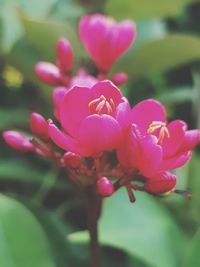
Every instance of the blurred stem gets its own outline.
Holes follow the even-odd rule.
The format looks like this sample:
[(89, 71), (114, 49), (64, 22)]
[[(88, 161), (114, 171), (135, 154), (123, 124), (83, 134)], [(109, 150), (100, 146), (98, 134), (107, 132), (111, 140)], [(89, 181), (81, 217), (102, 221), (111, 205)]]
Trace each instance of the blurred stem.
[(101, 198), (98, 194), (96, 189), (96, 185), (89, 185), (86, 190), (87, 202), (87, 209), (88, 229), (90, 237), (90, 247), (91, 263), (91, 267), (101, 267), (100, 254), (100, 250), (98, 238), (98, 220), (100, 216), (101, 212), (102, 199)]

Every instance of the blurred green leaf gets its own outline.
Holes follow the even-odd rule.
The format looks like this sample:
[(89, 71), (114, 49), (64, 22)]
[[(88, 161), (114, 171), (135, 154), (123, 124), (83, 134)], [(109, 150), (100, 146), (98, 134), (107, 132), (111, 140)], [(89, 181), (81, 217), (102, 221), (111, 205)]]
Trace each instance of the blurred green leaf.
[(125, 191), (121, 190), (105, 201), (104, 212), (100, 224), (100, 236), (102, 243), (112, 245), (116, 247), (123, 248), (124, 250), (137, 257), (149, 264), (156, 267), (169, 267), (177, 266), (177, 259), (180, 255), (178, 253), (181, 248), (183, 237), (168, 212), (153, 199), (153, 197), (140, 193), (136, 194), (136, 202), (132, 205), (128, 200)]
[(2, 8), (1, 17), (2, 37), (1, 42), (1, 46), (3, 50), (3, 51), (8, 52), (12, 47), (17, 40), (23, 35), (23, 31), (18, 17), (16, 13), (16, 11), (14, 7), (10, 5), (10, 4), (9, 0), (4, 6), (4, 8)]
[(173, 104), (187, 102), (189, 101), (192, 102), (194, 98), (192, 89), (187, 87), (177, 87), (179, 88), (175, 88), (168, 90), (166, 88), (165, 92), (157, 96), (157, 99), (162, 102), (166, 104)]
[(30, 16), (36, 18), (40, 18), (45, 16), (48, 15), (48, 14), (53, 6), (58, 0), (36, 0), (32, 1), (22, 0), (12, 0), (13, 4), (13, 5), (18, 7), (28, 16)]
[(200, 249), (200, 231), (199, 229), (195, 235), (194, 235), (193, 239), (189, 242), (188, 242), (185, 262), (184, 267), (195, 267), (200, 266), (199, 247)]
[(12, 126), (12, 127), (15, 126), (24, 125), (28, 123), (29, 115), (30, 114), (26, 111), (28, 110), (16, 109), (15, 110), (9, 109), (0, 109), (0, 130), (4, 130)]
[(167, 30), (166, 24), (163, 20), (157, 19), (149, 19), (147, 20), (140, 20), (136, 21), (137, 30), (137, 34), (133, 47), (134, 49), (146, 41), (148, 41), (153, 40), (157, 38), (162, 38), (166, 36)]
[(195, 36), (183, 34), (170, 34), (166, 36), (166, 37), (152, 41), (147, 42), (141, 45), (136, 49), (132, 49), (120, 59), (116, 65), (115, 70), (121, 70), (125, 71), (134, 79), (140, 78), (146, 76), (153, 74), (157, 72), (162, 72), (193, 61), (200, 59), (200, 38)]
[(47, 239), (41, 227), (35, 218), (30, 211), (17, 201), (3, 195), (0, 195), (0, 259), (0, 266), (11, 267), (17, 266), (22, 267), (54, 267), (56, 266), (51, 256), (48, 244)]
[(118, 0), (108, 0), (107, 3), (106, 8), (106, 12), (109, 14), (120, 19), (129, 18), (139, 19), (143, 19), (157, 17), (157, 18), (164, 17), (175, 16), (179, 14), (183, 9), (185, 6), (189, 4), (194, 2), (198, 2), (200, 0), (175, 0), (177, 1), (171, 0), (165, 1), (155, 0), (151, 2), (147, 0), (122, 0), (124, 1)]
[[(122, 189), (110, 198), (105, 201), (103, 213), (100, 222), (100, 240), (102, 244), (110, 245), (124, 250), (134, 257), (142, 260), (149, 265), (156, 267), (175, 267), (180, 258), (180, 251), (183, 247), (184, 243), (184, 237), (170, 216), (171, 215), (150, 196), (140, 193), (136, 195), (137, 201), (131, 205)], [(88, 235), (87, 231), (83, 231), (69, 235), (69, 240), (73, 242), (84, 242), (88, 240)]]
[(41, 187), (40, 186), (39, 190), (35, 196), (35, 198), (40, 196), (40, 199), (46, 195), (52, 188), (57, 189), (63, 190), (64, 187), (66, 191), (67, 189), (66, 181), (61, 179), (57, 179), (57, 174), (56, 172), (52, 170), (46, 173), (45, 171), (38, 169), (40, 168), (37, 169), (27, 161), (25, 162), (21, 160), (16, 159), (12, 159), (6, 160), (7, 159), (3, 159), (1, 160), (0, 161), (0, 180), (8, 180), (29, 183), (39, 183)]
[(74, 28), (66, 22), (62, 24), (62, 23), (42, 21), (37, 21), (24, 18), (22, 20), (24, 26), (25, 32), (25, 37), (27, 41), (31, 48), (35, 50), (38, 54), (40, 58), (40, 60), (50, 60), (54, 62), (55, 62), (55, 49), (56, 41), (61, 37), (65, 37), (70, 41), (75, 52), (74, 52), (76, 57), (79, 58), (81, 51), (80, 45)]

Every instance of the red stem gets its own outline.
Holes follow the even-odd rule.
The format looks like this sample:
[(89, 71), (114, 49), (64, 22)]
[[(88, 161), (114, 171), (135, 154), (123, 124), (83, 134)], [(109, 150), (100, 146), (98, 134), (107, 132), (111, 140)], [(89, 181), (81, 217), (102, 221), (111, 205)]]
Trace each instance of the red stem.
[(98, 220), (100, 216), (101, 210), (101, 199), (96, 190), (96, 186), (92, 185), (88, 187), (86, 192), (87, 196), (87, 208), (88, 224), (88, 228), (90, 236), (90, 245), (91, 263), (91, 267), (101, 267), (100, 256), (100, 251), (98, 239)]

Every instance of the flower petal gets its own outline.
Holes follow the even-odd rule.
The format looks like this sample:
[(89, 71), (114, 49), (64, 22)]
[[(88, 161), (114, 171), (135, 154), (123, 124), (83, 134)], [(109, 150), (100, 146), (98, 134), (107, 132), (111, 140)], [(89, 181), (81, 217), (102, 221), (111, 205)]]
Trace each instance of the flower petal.
[(121, 135), (121, 131), (120, 127), (118, 123), (115, 119), (108, 115), (102, 115), (100, 116), (95, 114), (95, 115), (88, 116), (87, 118), (82, 121), (79, 132), (79, 142), (90, 150), (95, 154), (101, 152), (105, 150), (111, 150), (117, 147), (118, 144), (120, 140)]
[(128, 101), (124, 96), (122, 99), (123, 103), (122, 101), (118, 106), (116, 110), (115, 117), (117, 121), (118, 121), (120, 125), (123, 129), (128, 127), (131, 122), (131, 109), (130, 105)]
[(121, 92), (112, 82), (108, 80), (104, 80), (97, 83), (92, 87), (92, 92), (94, 96), (94, 98), (98, 98), (102, 95), (106, 97), (105, 98), (109, 100), (111, 97), (115, 105), (118, 105), (121, 101), (122, 96)]
[(78, 144), (76, 140), (65, 134), (61, 131), (51, 122), (50, 122), (48, 126), (48, 130), (50, 137), (55, 144), (61, 148), (67, 151), (68, 151), (79, 154), (83, 156), (88, 156), (88, 152), (87, 150), (82, 148), (81, 145)]
[(190, 131), (186, 131), (183, 141), (179, 150), (179, 151), (183, 152), (187, 152), (186, 151), (194, 149), (195, 146), (199, 144), (200, 140), (200, 131), (198, 130), (188, 130)]
[(154, 175), (158, 170), (160, 167), (162, 160), (163, 155), (161, 146), (157, 144), (157, 139), (156, 137), (151, 135), (147, 135), (147, 136), (140, 140), (140, 154), (138, 160), (138, 167), (141, 173), (146, 177), (150, 177)]
[(90, 111), (88, 105), (90, 101), (91, 93), (91, 89), (87, 87), (80, 87), (76, 86), (71, 89), (67, 91), (68, 92), (64, 95), (60, 108), (60, 117), (62, 126), (65, 130), (67, 132), (72, 136), (75, 138), (78, 136), (78, 132), (80, 125), (81, 121), (87, 116), (90, 115)]
[(139, 128), (142, 133), (142, 134), (146, 134), (150, 124), (154, 121), (161, 121), (165, 122), (166, 120), (166, 113), (165, 109), (163, 105), (157, 101), (150, 99), (142, 101), (135, 106), (132, 110), (132, 122), (138, 125)]
[(185, 131), (187, 127), (187, 126), (184, 121), (178, 120), (174, 120), (176, 121), (173, 121), (167, 125), (167, 128), (169, 132), (169, 138), (165, 137), (163, 140), (162, 144), (163, 152), (163, 156), (164, 158), (168, 158), (176, 154), (183, 141), (183, 139), (185, 135)]
[(169, 172), (159, 172), (161, 173), (157, 173), (152, 179), (147, 179), (144, 185), (144, 189), (149, 193), (154, 194), (161, 194), (173, 191), (176, 185), (176, 175), (173, 174)]
[(162, 171), (169, 170), (173, 170), (178, 168), (182, 166), (187, 163), (187, 161), (191, 158), (192, 152), (190, 151), (185, 152), (184, 154), (180, 154), (168, 159), (163, 160), (162, 165), (161, 163), (160, 170)]

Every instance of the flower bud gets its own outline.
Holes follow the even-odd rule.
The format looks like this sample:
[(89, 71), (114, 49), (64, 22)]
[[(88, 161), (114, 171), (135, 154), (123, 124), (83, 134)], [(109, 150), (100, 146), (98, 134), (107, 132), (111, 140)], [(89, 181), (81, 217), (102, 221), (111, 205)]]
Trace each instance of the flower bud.
[(114, 191), (114, 187), (110, 180), (106, 177), (102, 177), (98, 179), (97, 183), (97, 187), (98, 193), (102, 196), (107, 197), (105, 196), (110, 196), (112, 195)]
[(127, 74), (123, 72), (119, 72), (119, 73), (114, 74), (111, 79), (112, 80), (114, 84), (118, 86), (118, 85), (122, 85), (126, 83), (128, 79), (128, 75)]
[(55, 65), (48, 62), (40, 62), (36, 64), (35, 68), (35, 72), (38, 77), (42, 82), (52, 85), (56, 85), (60, 84), (61, 78), (62, 78), (58, 67)]
[(66, 152), (63, 156), (63, 160), (66, 167), (73, 168), (78, 168), (80, 166), (81, 160), (80, 156), (77, 154), (70, 152)]
[(52, 98), (53, 96), (54, 111), (54, 115), (59, 122), (60, 112), (60, 105), (62, 101), (62, 99), (65, 93), (67, 92), (68, 88), (63, 86), (58, 86), (60, 87), (56, 87), (53, 91)]
[(151, 194), (161, 194), (170, 192), (174, 191), (176, 184), (176, 175), (173, 174), (169, 172), (162, 172), (164, 173), (160, 173), (156, 178), (149, 179), (145, 182), (144, 187), (145, 191)]
[(37, 113), (32, 113), (30, 119), (30, 127), (32, 132), (36, 135), (42, 139), (48, 139), (48, 125), (46, 121), (43, 116)]
[(10, 131), (6, 131), (3, 133), (3, 137), (6, 143), (11, 147), (17, 150), (23, 151), (24, 152), (33, 151), (34, 149), (34, 147), (28, 138), (29, 137), (27, 137), (16, 131), (12, 131), (12, 130)]
[(68, 40), (64, 38), (60, 38), (57, 43), (56, 48), (57, 60), (57, 64), (61, 71), (67, 74), (71, 71), (73, 63), (73, 50)]

